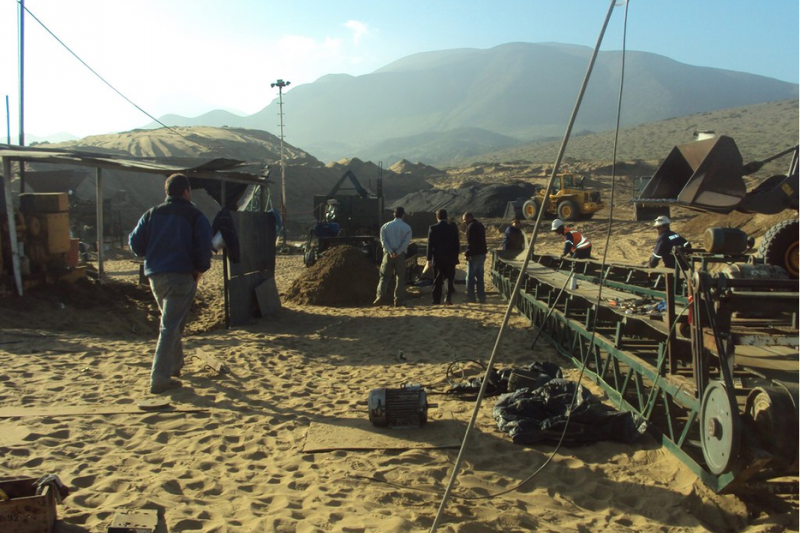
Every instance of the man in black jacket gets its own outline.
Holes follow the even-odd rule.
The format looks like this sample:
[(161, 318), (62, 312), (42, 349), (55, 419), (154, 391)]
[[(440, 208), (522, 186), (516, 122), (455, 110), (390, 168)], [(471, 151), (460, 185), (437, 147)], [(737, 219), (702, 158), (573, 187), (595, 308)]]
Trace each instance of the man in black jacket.
[(449, 223), (447, 219), (448, 215), (446, 209), (439, 209), (436, 213), (438, 223), (429, 227), (427, 247), (427, 260), (434, 269), (434, 287), (432, 295), (432, 302), (436, 305), (440, 304), (444, 280), (447, 279), (448, 284), (444, 305), (452, 305), (452, 296), (454, 292), (454, 278), (460, 250), (460, 241), (457, 227), (453, 224)]
[(523, 250), (525, 247), (525, 238), (521, 228), (521, 224), (520, 220), (516, 218), (512, 220), (510, 225), (505, 230), (501, 245), (501, 250)]
[(462, 220), (466, 226), (467, 247), (465, 251), (465, 255), (467, 262), (467, 301), (473, 303), (477, 300), (480, 304), (486, 301), (484, 282), (484, 265), (487, 252), (487, 247), (484, 226), (475, 218), (471, 212), (467, 212), (463, 215)]

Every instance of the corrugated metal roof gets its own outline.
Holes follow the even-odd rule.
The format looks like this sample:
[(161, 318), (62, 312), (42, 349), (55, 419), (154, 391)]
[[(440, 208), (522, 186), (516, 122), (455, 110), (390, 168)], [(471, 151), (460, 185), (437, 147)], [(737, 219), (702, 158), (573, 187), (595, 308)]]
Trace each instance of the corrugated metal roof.
[[(212, 179), (252, 184), (264, 184), (267, 180), (266, 176), (234, 169), (249, 165), (245, 162), (221, 158), (202, 161), (198, 158), (198, 165), (189, 167), (182, 165), (170, 165), (154, 162), (148, 159), (122, 158), (107, 154), (42, 148), (7, 145), (0, 147), (0, 157), (15, 161), (73, 165), (105, 169), (167, 175), (178, 172), (184, 173), (189, 177)], [(182, 163), (186, 162), (186, 158), (180, 158)]]

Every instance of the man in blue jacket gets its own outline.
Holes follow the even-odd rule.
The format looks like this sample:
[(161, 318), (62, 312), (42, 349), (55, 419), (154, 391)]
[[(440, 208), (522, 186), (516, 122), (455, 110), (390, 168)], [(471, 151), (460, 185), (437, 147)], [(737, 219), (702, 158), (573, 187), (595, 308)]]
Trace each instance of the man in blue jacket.
[(165, 203), (152, 208), (142, 216), (129, 238), (129, 246), (136, 256), (145, 257), (144, 274), (148, 277), (152, 293), (161, 312), (160, 329), (151, 371), (150, 392), (156, 394), (181, 386), (181, 382), (171, 378), (179, 376), (184, 360), (181, 336), (187, 320), (201, 274), (209, 269), (212, 252), (211, 226), (207, 218), (191, 201), (191, 186), (188, 178), (182, 174), (173, 174), (167, 178), (165, 185), (166, 199)]
[[(687, 245), (688, 241), (680, 235), (670, 229), (670, 221), (669, 217), (662, 215), (655, 220), (653, 226), (657, 229), (658, 235), (653, 252), (649, 260), (649, 267), (656, 268), (661, 260), (666, 268), (674, 268), (676, 262), (672, 250), (676, 247), (683, 247)], [(680, 266), (685, 270), (688, 266), (684, 261), (680, 259)]]

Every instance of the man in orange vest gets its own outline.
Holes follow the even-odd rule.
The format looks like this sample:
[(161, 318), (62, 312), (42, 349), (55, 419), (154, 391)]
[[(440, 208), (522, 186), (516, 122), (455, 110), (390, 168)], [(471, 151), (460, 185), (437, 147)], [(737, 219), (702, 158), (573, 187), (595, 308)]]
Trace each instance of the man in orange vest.
[(552, 222), (551, 229), (552, 231), (561, 235), (564, 237), (564, 248), (561, 255), (566, 256), (570, 255), (575, 259), (586, 259), (590, 258), (592, 245), (591, 241), (585, 236), (576, 230), (566, 227), (561, 219), (556, 219)]

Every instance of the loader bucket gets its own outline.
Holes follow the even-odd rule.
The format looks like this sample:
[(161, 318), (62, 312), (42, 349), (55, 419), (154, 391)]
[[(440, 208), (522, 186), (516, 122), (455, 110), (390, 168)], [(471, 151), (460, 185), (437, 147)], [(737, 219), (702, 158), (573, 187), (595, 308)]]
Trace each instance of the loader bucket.
[(636, 202), (651, 205), (674, 205), (704, 212), (729, 213), (737, 207), (746, 194), (746, 186), (743, 179), (744, 170), (742, 157), (733, 139), (725, 135), (714, 138), (681, 145), (674, 147), (645, 187)]

